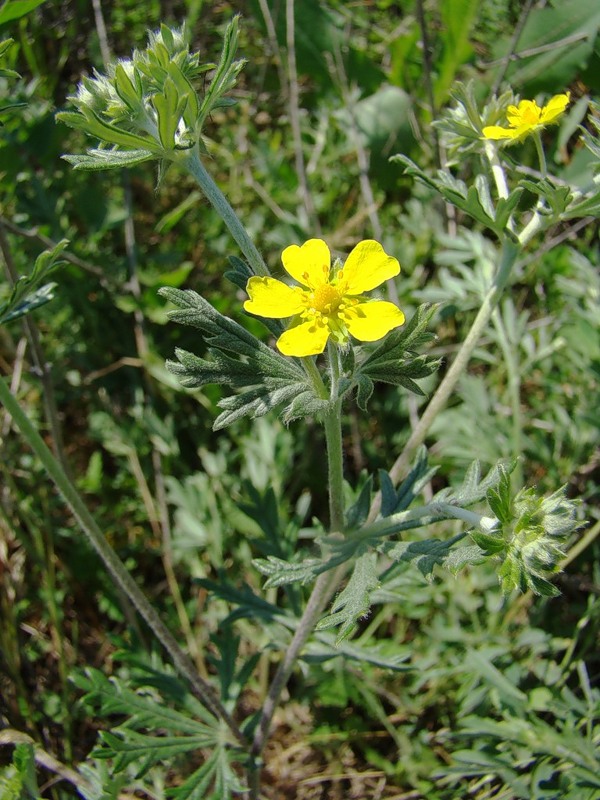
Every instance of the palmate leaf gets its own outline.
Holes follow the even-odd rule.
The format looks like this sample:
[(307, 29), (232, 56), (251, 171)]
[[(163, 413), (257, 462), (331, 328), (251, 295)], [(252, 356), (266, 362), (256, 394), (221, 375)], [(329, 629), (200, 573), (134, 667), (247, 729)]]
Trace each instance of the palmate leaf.
[(98, 707), (103, 715), (115, 715), (128, 717), (122, 725), (131, 728), (161, 729), (174, 733), (211, 738), (214, 734), (217, 720), (201, 707), (196, 707), (197, 712), (204, 713), (202, 721), (157, 702), (156, 692), (134, 691), (126, 686), (116, 677), (109, 679), (97, 669), (88, 668), (85, 675), (77, 675), (72, 679), (76, 686), (85, 692), (84, 700)]
[(245, 416), (258, 417), (277, 407), (285, 421), (304, 416), (326, 413), (330, 402), (317, 397), (304, 372), (294, 360), (284, 357), (263, 343), (234, 321), (222, 315), (195, 292), (164, 287), (158, 292), (178, 306), (178, 310), (169, 312), (170, 319), (201, 329), (209, 348), (209, 358), (202, 358), (181, 349), (176, 351), (177, 361), (167, 361), (167, 368), (176, 375), (185, 387), (194, 388), (213, 383), (246, 390), (239, 394), (222, 399), (218, 404), (224, 410), (214, 422), (214, 430), (220, 429)]
[[(246, 789), (240, 782), (231, 766), (231, 756), (230, 752), (221, 747), (215, 750), (201, 767), (192, 773), (183, 784), (167, 791), (167, 796), (176, 800), (230, 800), (233, 793), (239, 794)], [(207, 794), (212, 786), (213, 791)]]
[(140, 733), (130, 729), (116, 729), (116, 732), (101, 732), (102, 745), (93, 751), (92, 755), (99, 759), (114, 759), (113, 771), (118, 774), (134, 763), (137, 767), (136, 777), (143, 777), (153, 765), (167, 763), (177, 756), (204, 748), (211, 747), (218, 743), (217, 732), (213, 731), (211, 736), (153, 736)]
[(374, 382), (379, 381), (403, 387), (412, 392), (421, 395), (425, 394), (415, 381), (431, 374), (439, 367), (441, 360), (428, 355), (419, 355), (415, 350), (435, 337), (426, 330), (436, 309), (435, 305), (423, 304), (417, 310), (407, 325), (391, 332), (385, 339), (357, 368), (352, 380), (340, 387), (342, 391), (349, 392), (356, 388), (358, 405), (365, 410)]

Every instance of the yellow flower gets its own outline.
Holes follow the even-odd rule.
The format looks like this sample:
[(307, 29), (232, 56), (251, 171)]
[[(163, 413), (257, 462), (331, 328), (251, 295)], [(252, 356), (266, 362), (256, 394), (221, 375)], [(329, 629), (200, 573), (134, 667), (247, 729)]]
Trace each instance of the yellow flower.
[(305, 357), (322, 353), (330, 336), (340, 344), (346, 344), (350, 335), (361, 341), (376, 341), (406, 321), (403, 312), (391, 302), (362, 300), (361, 294), (373, 289), (401, 272), (397, 259), (387, 255), (379, 243), (372, 240), (362, 241), (352, 250), (343, 267), (337, 261), (331, 269), (331, 256), (327, 244), (319, 239), (310, 239), (301, 246), (291, 245), (282, 252), (282, 263), (288, 273), (300, 286), (290, 286), (274, 278), (254, 276), (248, 280), (247, 291), (250, 299), (244, 303), (245, 310), (263, 317), (279, 319), (294, 317), (291, 326), (278, 338), (277, 347), (286, 356)]
[(538, 106), (536, 102), (531, 100), (521, 100), (517, 106), (512, 105), (507, 108), (507, 118), (509, 127), (493, 126), (483, 127), (483, 138), (498, 140), (506, 139), (517, 141), (549, 124), (556, 122), (558, 118), (565, 110), (570, 100), (570, 92), (553, 96), (545, 107)]

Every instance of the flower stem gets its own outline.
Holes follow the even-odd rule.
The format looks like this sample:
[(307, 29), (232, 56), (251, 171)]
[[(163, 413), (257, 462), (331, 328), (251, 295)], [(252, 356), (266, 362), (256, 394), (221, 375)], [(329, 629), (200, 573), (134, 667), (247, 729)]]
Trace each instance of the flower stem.
[(205, 168), (196, 148), (187, 154), (180, 162), (184, 167), (196, 180), (207, 198), (225, 223), (253, 271), (256, 275), (269, 276), (270, 272), (263, 259), (237, 215), (219, 188)]
[(211, 712), (226, 723), (237, 741), (243, 745), (247, 744), (245, 738), (217, 696), (212, 686), (198, 675), (193, 663), (183, 651), (105, 538), (74, 486), (10, 391), (4, 379), (0, 378), (0, 401), (12, 418), (24, 439), (39, 459), (101, 559), (109, 573), (137, 610), (168, 654), (178, 672), (189, 682), (193, 692)]
[(540, 131), (536, 129), (533, 133), (533, 137), (535, 144), (538, 156), (539, 161), (541, 178), (544, 179), (547, 177), (547, 165), (543, 145), (541, 139)]
[[(443, 408), (467, 365), (478, 342), (489, 321), (509, 278), (512, 267), (520, 250), (520, 246), (507, 237), (503, 242), (500, 264), (492, 286), (486, 295), (469, 331), (454, 360), (408, 440), (403, 451), (390, 470), (390, 476), (394, 482), (398, 481), (407, 468), (414, 452), (424, 441), (431, 425), (439, 412)], [(379, 494), (374, 498), (369, 517), (370, 522), (377, 517), (381, 504), (381, 495)]]
[[(255, 757), (259, 756), (265, 746), (278, 701), (301, 651), (312, 632), (324, 608), (346, 573), (347, 565), (343, 564), (335, 570), (322, 573), (317, 579), (291, 642), (278, 668), (264, 703), (252, 746), (252, 752)], [(328, 479), (330, 522), (330, 529), (333, 534), (342, 535), (344, 526), (343, 477), (343, 457), (341, 423), (341, 401), (337, 399), (324, 422), (328, 462)], [(336, 383), (334, 377), (339, 367), (339, 354), (334, 352), (334, 345), (329, 352), (332, 372), (332, 392)]]

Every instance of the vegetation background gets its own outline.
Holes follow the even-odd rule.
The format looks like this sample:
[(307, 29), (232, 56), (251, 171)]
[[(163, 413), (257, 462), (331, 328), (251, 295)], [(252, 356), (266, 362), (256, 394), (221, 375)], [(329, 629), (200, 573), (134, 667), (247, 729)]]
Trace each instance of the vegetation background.
[[(159, 192), (152, 164), (123, 173), (76, 173), (59, 156), (86, 148), (81, 137), (53, 120), (81, 78), (111, 54), (127, 56), (161, 23), (187, 23), (193, 45), (209, 60), (218, 58), (221, 32), (234, 13), (242, 14), (240, 54), (249, 61), (234, 94), (237, 104), (214, 115), (207, 130), (208, 166), (276, 274), (282, 248), (318, 235), (343, 254), (362, 238), (377, 238), (403, 265), (394, 290), (407, 313), (425, 299), (440, 302), (434, 352), (450, 358), (473, 318), (490, 255), (490, 243), (467, 221), (451, 216), (429, 189), (412, 183), (388, 157), (400, 152), (431, 169), (448, 155), (432, 122), (449, 103), (454, 82), (473, 78), (481, 102), (508, 85), (523, 98), (571, 91), (573, 103), (563, 126), (547, 132), (554, 174), (574, 186), (588, 177), (589, 161), (576, 139), (591, 97), (600, 95), (600, 11), (595, 0), (526, 4), (501, 0), (296, 0), (292, 41), (283, 0), (138, 2), (134, 0), (49, 2), (24, 1), (17, 15), (0, 8), (0, 36), (16, 40), (8, 60), (22, 80), (0, 80), (1, 105), (24, 103), (3, 116), (0, 132), (0, 242), (4, 261), (26, 275), (41, 249), (66, 237), (71, 241), (53, 301), (35, 312), (29, 331), (17, 321), (0, 333), (0, 368), (49, 440), (58, 438), (47, 422), (54, 412), (60, 428), (59, 450), (102, 529), (206, 675), (237, 635), (261, 649), (267, 640), (257, 620), (228, 617), (234, 598), (210, 595), (218, 576), (261, 593), (261, 577), (249, 566), (251, 557), (265, 553), (265, 527), (290, 532), (326, 514), (319, 428), (296, 424), (288, 430), (274, 419), (238, 423), (225, 434), (212, 432), (218, 389), (185, 392), (163, 366), (176, 345), (198, 351), (194, 332), (168, 324), (159, 286), (191, 287), (239, 321), (241, 294), (223, 279), (226, 257), (236, 249), (223, 225), (192, 183), (168, 173)], [(600, 774), (599, 611), (598, 375), (600, 371), (598, 222), (562, 228), (531, 251), (448, 409), (439, 416), (428, 440), (436, 489), (459, 480), (474, 457), (486, 466), (521, 453), (519, 480), (548, 493), (567, 483), (569, 496), (582, 498), (586, 525), (559, 581), (561, 597), (541, 600), (527, 594), (504, 601), (490, 567), (469, 570), (456, 579), (440, 573), (431, 584), (413, 567), (398, 572), (395, 590), (362, 625), (357, 637), (406, 656), (408, 669), (393, 673), (335, 658), (296, 675), (266, 756), (272, 798), (600, 798), (589, 774)], [(62, 764), (78, 765), (91, 754), (98, 730), (112, 724), (82, 696), (85, 666), (133, 683), (162, 664), (136, 620), (128, 617), (117, 589), (106, 576), (37, 463), (0, 413), (0, 728), (21, 731)], [(362, 469), (389, 466), (407, 439), (421, 405), (394, 388), (378, 388), (367, 418), (348, 409), (345, 443), (348, 479), (359, 485)], [(135, 796), (160, 798), (166, 785), (176, 785), (187, 766), (177, 763), (153, 774)], [(70, 784), (41, 769), (40, 797), (57, 799), (77, 794)], [(267, 653), (246, 693), (249, 710), (260, 704), (271, 669)], [(535, 169), (535, 152), (526, 145), (511, 151), (522, 169)], [(9, 764), (14, 741), (0, 732), (0, 759)], [(259, 320), (243, 318), (254, 333), (265, 335)], [(475, 167), (457, 160), (456, 174)]]

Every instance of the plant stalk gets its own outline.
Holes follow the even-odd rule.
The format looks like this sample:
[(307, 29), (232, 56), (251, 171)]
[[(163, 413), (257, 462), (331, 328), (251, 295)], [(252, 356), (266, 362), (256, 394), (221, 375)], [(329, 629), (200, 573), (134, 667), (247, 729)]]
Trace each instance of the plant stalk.
[(260, 276), (269, 276), (270, 272), (259, 252), (252, 241), (248, 233), (226, 198), (205, 168), (196, 148), (180, 162), (184, 167), (196, 180), (205, 195), (226, 225), (254, 273)]
[(193, 692), (215, 716), (224, 720), (237, 741), (246, 748), (247, 741), (217, 696), (212, 686), (199, 676), (192, 661), (183, 651), (105, 538), (70, 480), (41, 438), (39, 434), (10, 391), (4, 379), (0, 379), (0, 401), (10, 415), (25, 440), (41, 462), (111, 575), (117, 584), (125, 593), (169, 655), (175, 668), (189, 683)]
[[(317, 579), (291, 642), (278, 668), (264, 703), (252, 746), (252, 753), (255, 758), (260, 755), (266, 743), (275, 711), (282, 692), (291, 674), (297, 659), (313, 630), (324, 608), (341, 581), (347, 569), (347, 565), (342, 565), (335, 570), (322, 573)], [(328, 479), (330, 522), (330, 532), (341, 535), (344, 528), (343, 471), (343, 457), (341, 423), (341, 401), (337, 400), (324, 422), (328, 462)], [(331, 391), (335, 398), (339, 366), (338, 353), (332, 351), (336, 349), (333, 345), (330, 349)]]

